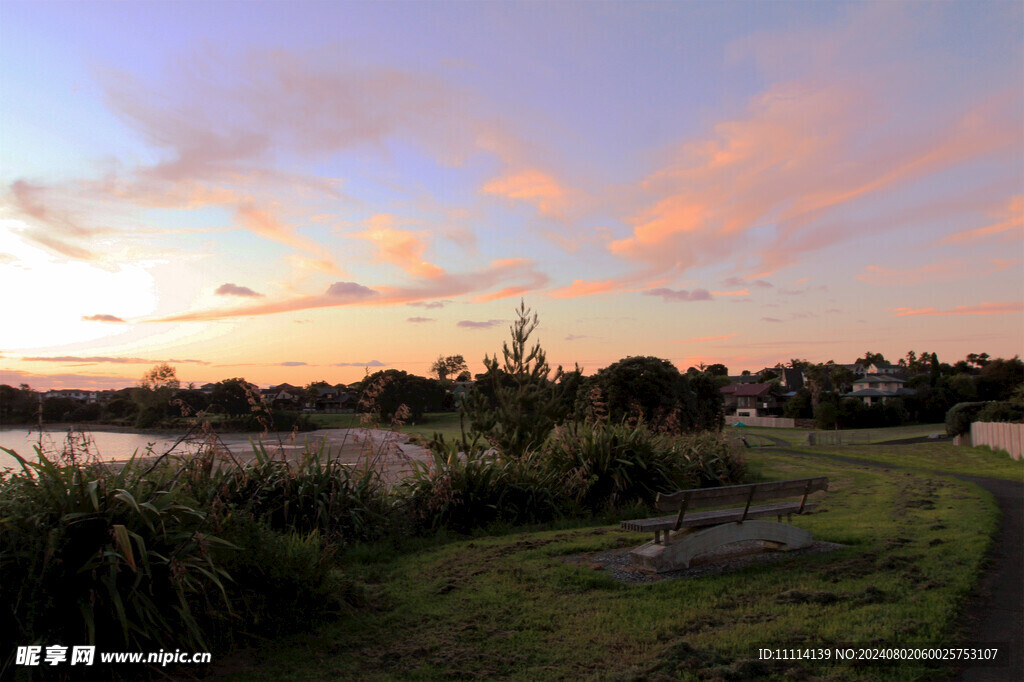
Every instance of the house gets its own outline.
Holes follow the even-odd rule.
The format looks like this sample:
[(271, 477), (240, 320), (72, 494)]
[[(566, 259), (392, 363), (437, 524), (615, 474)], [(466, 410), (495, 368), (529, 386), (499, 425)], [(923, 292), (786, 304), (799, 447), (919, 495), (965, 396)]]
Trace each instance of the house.
[(885, 403), (887, 399), (909, 395), (914, 395), (916, 391), (902, 387), (905, 381), (894, 376), (870, 374), (854, 379), (852, 391), (844, 396), (858, 398), (867, 406), (877, 403)]
[(47, 391), (43, 395), (43, 399), (58, 398), (67, 398), (81, 402), (92, 403), (96, 402), (98, 398), (98, 392), (94, 391), (75, 389), (59, 389)]
[(902, 368), (898, 365), (894, 365), (887, 362), (876, 362), (868, 365), (864, 365), (857, 363), (850, 365), (841, 365), (852, 372), (856, 376), (879, 375), (891, 376), (896, 375), (902, 372)]
[(876, 363), (873, 363), (867, 366), (864, 373), (866, 375), (874, 375), (893, 376), (899, 373), (902, 369), (897, 365), (893, 365), (886, 362), (880, 362)]
[(302, 406), (305, 398), (305, 391), (286, 383), (275, 386), (260, 391), (263, 402), (276, 409), (297, 409)]
[(307, 407), (319, 412), (350, 412), (355, 410), (357, 399), (357, 395), (346, 389), (335, 387), (322, 387), (316, 389), (316, 394), (307, 403)]
[(779, 406), (775, 396), (771, 394), (771, 385), (766, 383), (754, 383), (750, 384), (731, 384), (720, 389), (725, 402), (725, 414), (749, 417), (766, 416), (771, 411), (776, 410)]

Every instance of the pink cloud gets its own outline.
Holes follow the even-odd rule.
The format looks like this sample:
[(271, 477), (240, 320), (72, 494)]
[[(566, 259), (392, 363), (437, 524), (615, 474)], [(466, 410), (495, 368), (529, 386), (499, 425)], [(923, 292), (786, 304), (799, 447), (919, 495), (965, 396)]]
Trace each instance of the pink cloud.
[[(969, 108), (936, 116), (923, 123), (906, 108), (880, 107), (890, 83), (875, 83), (840, 71), (825, 79), (806, 78), (773, 83), (752, 100), (744, 113), (679, 146), (671, 163), (649, 175), (636, 192), (648, 204), (628, 219), (633, 233), (609, 243), (607, 249), (613, 254), (645, 266), (649, 273), (678, 272), (746, 255), (756, 279), (798, 262), (807, 254), (868, 234), (894, 228), (890, 216), (904, 212), (906, 223), (917, 224), (935, 214), (934, 202), (902, 198), (897, 189), (977, 160), (1008, 160), (1020, 152), (1024, 138), (1019, 119), (1019, 95), (1002, 93), (973, 99)], [(852, 211), (871, 208), (870, 199), (900, 200), (883, 219), (866, 220)], [(988, 233), (1011, 229), (1005, 220), (993, 225)], [(879, 135), (869, 131), (891, 129), (900, 132)]]
[(570, 285), (553, 290), (548, 292), (548, 296), (559, 299), (567, 299), (580, 297), (617, 290), (622, 288), (624, 284), (615, 280), (603, 280), (587, 281), (577, 279)]
[(666, 288), (656, 288), (644, 292), (644, 295), (657, 296), (661, 297), (664, 301), (707, 301), (712, 300), (711, 294), (706, 289), (680, 290), (674, 290)]
[(27, 362), (44, 362), (86, 364), (101, 363), (124, 364), (157, 364), (162, 363), (183, 364), (187, 363), (208, 364), (204, 361), (193, 359), (149, 359), (134, 357), (88, 356), (44, 356), (40, 357), (24, 357), (20, 360)]
[(330, 262), (330, 256), (324, 248), (315, 242), (296, 234), (293, 228), (282, 221), (270, 210), (261, 208), (247, 201), (238, 207), (236, 213), (236, 219), (240, 225), (251, 232), (267, 239), (279, 242), (297, 249), (319, 255), (322, 259)]
[(897, 286), (906, 286), (928, 281), (955, 279), (979, 273), (972, 273), (962, 261), (948, 259), (940, 262), (907, 269), (895, 269), (882, 266), (872, 265), (865, 266), (865, 272), (856, 276), (858, 280), (878, 285)]
[(481, 188), (481, 192), (514, 200), (523, 201), (535, 207), (541, 213), (552, 217), (561, 218), (566, 208), (569, 192), (553, 176), (536, 169), (529, 169), (521, 171), (509, 173), (502, 177), (488, 182)]
[(267, 315), (300, 310), (330, 307), (361, 305), (382, 306), (421, 303), (426, 307), (432, 302), (486, 291), (497, 286), (507, 285), (510, 280), (520, 282), (517, 286), (526, 291), (546, 286), (550, 278), (536, 270), (529, 259), (514, 258), (494, 261), (485, 269), (467, 273), (447, 273), (440, 277), (425, 280), (412, 286), (402, 287), (385, 286), (369, 287), (353, 282), (335, 282), (322, 294), (300, 296), (276, 301), (256, 303), (233, 308), (201, 310), (169, 316), (150, 321), (171, 322), (204, 321), (239, 317)]
[(387, 214), (379, 214), (370, 218), (367, 230), (350, 236), (369, 241), (377, 248), (377, 259), (395, 265), (411, 275), (432, 279), (442, 277), (445, 273), (443, 269), (422, 259), (427, 247), (421, 237), (412, 232), (393, 228), (395, 217)]
[(262, 297), (263, 294), (258, 293), (248, 287), (236, 285), (232, 283), (226, 283), (219, 286), (214, 293), (218, 295), (224, 295), (244, 297)]
[(950, 244), (976, 241), (995, 235), (1003, 235), (1005, 240), (1018, 240), (1024, 237), (1024, 195), (1015, 195), (1008, 200), (1004, 208), (990, 212), (997, 221), (986, 226), (956, 233), (948, 236), (940, 240), (939, 244)]
[(895, 312), (891, 317), (922, 316), (971, 315), (983, 315), (1002, 314), (1024, 312), (1024, 303), (1012, 303), (985, 302), (975, 305), (962, 305), (948, 310), (939, 310), (933, 307), (915, 309), (904, 307), (889, 309)]
[(82, 321), (112, 322), (115, 323), (123, 323), (126, 321), (122, 318), (114, 315), (106, 314), (95, 314), (97, 315), (83, 316)]
[(504, 321), (502, 320), (491, 319), (486, 321), (479, 321), (463, 320), (458, 322), (456, 326), (462, 328), (479, 329), (490, 328), (500, 324)]

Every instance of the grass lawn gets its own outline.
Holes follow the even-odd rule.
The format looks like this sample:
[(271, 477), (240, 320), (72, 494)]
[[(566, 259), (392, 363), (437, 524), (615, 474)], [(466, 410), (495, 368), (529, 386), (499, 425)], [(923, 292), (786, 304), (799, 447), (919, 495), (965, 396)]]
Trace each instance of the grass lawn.
[[(459, 416), (457, 412), (446, 412), (442, 413), (426, 413), (418, 423), (403, 425), (396, 430), (416, 436), (428, 441), (435, 432), (440, 432), (447, 438), (457, 438), (460, 434)], [(310, 414), (309, 419), (318, 428), (355, 428), (366, 425), (361, 421), (361, 414)], [(380, 428), (390, 428), (390, 425), (380, 425)]]
[(847, 663), (796, 661), (758, 662), (758, 648), (883, 643), (905, 645), (951, 642), (951, 628), (961, 603), (974, 583), (999, 514), (993, 500), (977, 487), (945, 477), (874, 469), (768, 451), (750, 450), (747, 459), (755, 479), (779, 479), (825, 474), (831, 483), (816, 513), (794, 519), (797, 525), (811, 529), (817, 539), (846, 545), (827, 554), (796, 556), (722, 575), (637, 585), (618, 582), (600, 570), (559, 560), (566, 554), (634, 547), (648, 538), (609, 524), (426, 543), (414, 550), (378, 545), (357, 547), (345, 556), (342, 569), (364, 593), (365, 604), (310, 633), (264, 643), (224, 664), (217, 674), (235, 680), (367, 679), (588, 679), (603, 680), (676, 679), (941, 679), (949, 672), (912, 661), (857, 668)]
[(970, 447), (956, 446), (947, 441), (887, 446), (868, 445), (864, 446), (837, 446), (795, 447), (794, 450), (811, 454), (830, 454), (888, 464), (910, 469), (931, 470), (1020, 481), (1024, 481), (1024, 460), (1014, 460), (1005, 452), (992, 450), (986, 447)]
[[(865, 435), (868, 443), (877, 443), (908, 438), (925, 437), (935, 434), (945, 434), (945, 424), (924, 424), (873, 429), (858, 430), (858, 434)], [(741, 427), (735, 427), (729, 426), (724, 430), (730, 435), (736, 436), (747, 435), (751, 445), (768, 444), (768, 440), (763, 440), (759, 443), (757, 438), (749, 438), (749, 436), (768, 436), (785, 441), (788, 445), (803, 445), (807, 443), (807, 434), (814, 430), (747, 426)]]

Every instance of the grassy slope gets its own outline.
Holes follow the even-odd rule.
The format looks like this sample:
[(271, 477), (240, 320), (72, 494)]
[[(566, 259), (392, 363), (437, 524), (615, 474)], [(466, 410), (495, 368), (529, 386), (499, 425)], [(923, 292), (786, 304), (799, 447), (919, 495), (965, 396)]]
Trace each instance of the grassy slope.
[(804, 662), (767, 666), (755, 660), (758, 647), (802, 644), (886, 642), (904, 644), (945, 642), (960, 604), (975, 579), (998, 514), (992, 499), (978, 488), (946, 478), (877, 470), (824, 460), (753, 451), (748, 459), (758, 479), (828, 474), (833, 482), (819, 512), (799, 519), (797, 524), (814, 530), (816, 538), (848, 545), (826, 555), (794, 557), (781, 564), (754, 566), (729, 575), (624, 586), (594, 569), (564, 564), (559, 555), (634, 546), (646, 538), (607, 526), (463, 540), (400, 555), (385, 547), (369, 547), (348, 556), (344, 570), (368, 589), (371, 605), (311, 634), (264, 644), (232, 679), (421, 679), (445, 679), (474, 676), (492, 679), (609, 679), (725, 677), (729, 678), (822, 675), (832, 679), (863, 679), (880, 673), (887, 679), (918, 679), (931, 673), (915, 664), (890, 665), (869, 670)]

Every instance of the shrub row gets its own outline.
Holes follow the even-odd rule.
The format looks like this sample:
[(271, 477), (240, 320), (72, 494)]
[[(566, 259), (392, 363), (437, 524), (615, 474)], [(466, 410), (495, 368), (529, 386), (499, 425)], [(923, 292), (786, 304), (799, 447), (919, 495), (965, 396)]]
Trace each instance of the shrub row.
[(570, 422), (557, 427), (542, 447), (519, 458), (505, 458), (483, 443), (464, 438), (452, 444), (437, 436), (431, 444), (432, 460), (419, 466), (401, 485), (401, 495), (411, 506), (420, 528), (446, 528), (463, 531), (497, 522), (516, 524), (544, 522), (560, 516), (572, 516), (602, 512), (653, 501), (658, 492), (742, 482), (745, 467), (735, 448), (720, 434), (709, 432), (686, 435), (672, 435), (655, 432), (642, 425)]

